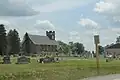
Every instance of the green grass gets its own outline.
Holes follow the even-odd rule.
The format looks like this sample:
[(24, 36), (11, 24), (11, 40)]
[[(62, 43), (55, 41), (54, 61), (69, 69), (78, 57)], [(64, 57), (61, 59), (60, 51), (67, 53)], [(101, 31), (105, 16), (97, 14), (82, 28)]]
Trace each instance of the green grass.
[[(74, 60), (66, 61), (62, 61), (59, 63), (55, 63), (41, 64), (36, 62), (36, 60), (32, 59), (32, 63), (28, 64), (20, 64), (22, 65), (18, 64), (19, 65), (13, 63), (17, 62), (16, 61), (16, 59), (14, 59), (12, 60), (13, 64), (0, 64), (0, 80), (79, 80), (83, 78), (93, 76), (97, 76), (96, 69), (96, 64), (95, 60), (89, 59), (91, 60)], [(117, 61), (117, 60), (107, 63), (103, 60), (101, 60), (100, 63), (100, 75), (104, 75), (111, 74), (120, 73), (120, 61)]]

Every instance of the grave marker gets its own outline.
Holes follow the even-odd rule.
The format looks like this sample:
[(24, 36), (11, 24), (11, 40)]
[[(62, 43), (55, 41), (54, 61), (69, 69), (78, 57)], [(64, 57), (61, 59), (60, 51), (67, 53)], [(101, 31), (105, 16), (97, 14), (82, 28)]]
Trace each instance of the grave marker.
[(30, 58), (24, 57), (26, 56), (22, 56), (17, 59), (17, 64), (26, 64), (30, 63)]
[(11, 64), (10, 59), (10, 57), (9, 56), (5, 56), (3, 59), (3, 64)]

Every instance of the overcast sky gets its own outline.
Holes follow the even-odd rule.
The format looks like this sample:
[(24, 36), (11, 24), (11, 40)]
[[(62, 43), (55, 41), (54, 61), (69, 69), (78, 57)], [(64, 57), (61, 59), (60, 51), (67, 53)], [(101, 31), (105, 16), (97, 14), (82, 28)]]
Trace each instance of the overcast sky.
[(101, 43), (100, 44), (104, 46), (104, 45), (109, 44), (113, 42), (115, 42), (115, 38), (119, 35), (120, 31), (120, 9), (119, 11), (120, 5), (120, 0), (1, 0), (0, 5), (0, 23), (2, 23), (6, 25), (7, 26), (5, 26), (7, 30), (16, 28), (19, 31), (21, 39), (25, 32), (32, 34), (34, 34), (45, 35), (45, 31), (48, 30), (55, 30), (56, 32), (56, 38), (57, 40), (61, 40), (65, 42), (73, 41), (78, 42), (80, 42), (84, 44), (87, 50), (93, 50), (94, 48), (94, 43), (93, 38), (94, 34), (100, 34), (100, 39)]

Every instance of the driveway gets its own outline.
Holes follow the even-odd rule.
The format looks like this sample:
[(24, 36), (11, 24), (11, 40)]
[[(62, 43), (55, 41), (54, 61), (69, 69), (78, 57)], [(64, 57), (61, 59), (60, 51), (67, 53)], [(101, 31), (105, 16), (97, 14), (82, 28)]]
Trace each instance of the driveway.
[(115, 74), (113, 75), (101, 76), (88, 78), (86, 79), (82, 79), (85, 80), (120, 80), (120, 74)]

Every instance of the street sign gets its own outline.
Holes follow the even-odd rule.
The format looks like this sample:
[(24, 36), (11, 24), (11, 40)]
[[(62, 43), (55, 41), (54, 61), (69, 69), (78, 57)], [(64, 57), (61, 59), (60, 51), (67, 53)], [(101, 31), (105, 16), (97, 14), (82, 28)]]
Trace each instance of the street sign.
[(95, 35), (94, 38), (94, 42), (95, 44), (99, 44), (100, 43), (99, 36), (100, 35)]
[(100, 44), (99, 35), (95, 35), (94, 37), (94, 41), (96, 49), (96, 60), (97, 70), (98, 76), (99, 74), (99, 44), (98, 46), (99, 42)]

